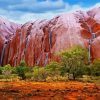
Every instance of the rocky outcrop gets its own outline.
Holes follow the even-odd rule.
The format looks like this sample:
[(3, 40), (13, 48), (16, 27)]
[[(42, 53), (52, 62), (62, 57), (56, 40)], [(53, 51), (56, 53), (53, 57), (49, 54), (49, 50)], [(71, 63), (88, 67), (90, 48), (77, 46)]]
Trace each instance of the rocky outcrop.
[(13, 66), (15, 66), (19, 64), (22, 59), (24, 59), (29, 66), (37, 65), (44, 66), (48, 63), (53, 60), (59, 61), (59, 57), (58, 56), (54, 54), (60, 51), (67, 49), (75, 45), (80, 45), (87, 48), (89, 51), (89, 60), (91, 61), (95, 59), (100, 58), (100, 54), (98, 50), (100, 49), (99, 41), (100, 41), (99, 37), (100, 33), (100, 20), (99, 22), (100, 17), (99, 14), (100, 8), (96, 8), (96, 12), (94, 8), (93, 10), (87, 12), (77, 11), (73, 13), (66, 13), (56, 17), (48, 21), (46, 20), (31, 22), (29, 22), (21, 26), (19, 25), (10, 29), (11, 31), (7, 33), (8, 32), (4, 33), (1, 28), (0, 31), (1, 31), (0, 42), (0, 58), (1, 56), (0, 63), (1, 65), (10, 64)]
[(97, 45), (99, 48), (99, 45), (94, 44), (94, 41), (97, 40), (97, 39), (100, 35), (100, 24), (96, 22), (98, 21), (95, 20), (91, 17), (90, 17), (86, 20), (80, 19), (80, 22), (83, 29), (82, 29), (81, 33), (83, 38), (89, 39), (88, 40), (88, 45), (87, 46), (88, 50), (89, 54), (88, 52), (89, 55), (88, 56), (90, 64), (94, 59), (100, 58), (99, 54), (98, 56), (94, 54), (96, 53), (94, 52), (99, 52), (97, 51), (98, 50), (94, 51), (94, 48), (97, 48)]
[(19, 27), (20, 28), (21, 25), (13, 23), (13, 22), (8, 21), (8, 20), (1, 17), (0, 18), (0, 65), (6, 64), (6, 62), (5, 61), (10, 58), (8, 58), (9, 52), (9, 46), (12, 40), (12, 38), (16, 35), (16, 31)]

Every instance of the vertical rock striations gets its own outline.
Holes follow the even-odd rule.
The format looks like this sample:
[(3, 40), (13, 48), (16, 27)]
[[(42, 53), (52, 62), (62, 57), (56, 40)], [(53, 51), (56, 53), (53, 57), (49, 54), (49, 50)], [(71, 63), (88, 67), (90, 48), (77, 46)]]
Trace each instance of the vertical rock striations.
[(89, 62), (93, 61), (92, 60), (100, 58), (100, 51), (99, 53), (100, 47), (100, 20), (99, 22), (100, 16), (100, 12), (99, 14), (100, 8), (96, 8), (92, 10), (87, 12), (77, 11), (73, 13), (66, 13), (56, 17), (48, 21), (46, 20), (31, 22), (26, 23), (23, 25), (16, 25), (16, 24), (0, 18), (0, 65), (10, 64), (13, 66), (17, 66), (20, 62), (21, 60), (25, 60), (28, 66), (38, 65), (40, 66), (44, 66), (53, 60), (59, 61), (59, 57), (56, 57), (58, 56), (54, 54), (62, 50), (64, 50), (76, 45), (81, 45), (82, 47), (86, 47), (89, 51)]

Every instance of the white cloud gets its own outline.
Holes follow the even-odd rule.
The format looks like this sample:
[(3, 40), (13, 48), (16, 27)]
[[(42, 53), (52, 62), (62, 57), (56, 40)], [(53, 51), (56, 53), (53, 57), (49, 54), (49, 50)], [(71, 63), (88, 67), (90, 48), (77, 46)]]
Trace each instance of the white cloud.
[[(89, 10), (96, 7), (100, 7), (100, 3), (95, 4), (94, 6), (90, 7), (86, 8), (88, 7), (81, 7), (81, 6), (77, 4), (78, 5), (69, 5), (67, 2), (65, 5), (65, 8), (54, 11), (53, 10), (42, 13), (36, 13), (28, 12), (14, 11), (10, 10), (8, 14), (8, 11), (7, 10), (1, 9), (0, 10), (0, 14), (3, 16), (5, 16), (12, 21), (20, 23), (24, 23), (29, 21), (32, 20), (32, 21), (46, 19), (50, 19), (56, 16), (57, 15), (62, 14), (60, 13), (71, 12), (78, 10)], [(49, 5), (48, 2), (51, 2), (52, 7), (53, 6), (56, 4), (52, 4), (51, 0), (47, 0), (45, 4), (47, 5), (45, 6)], [(55, 5), (62, 5), (63, 3), (62, 0), (58, 0), (57, 2), (59, 3)], [(37, 2), (37, 0), (34, 0), (34, 2)], [(26, 1), (28, 0), (24, 0)], [(44, 3), (43, 1), (42, 3)], [(62, 4), (60, 4), (61, 2)]]
[(82, 10), (87, 11), (91, 9), (96, 7), (100, 7), (100, 3), (98, 3), (92, 7), (86, 8), (87, 7), (82, 7), (79, 5), (72, 5), (66, 4), (66, 5), (65, 9), (61, 10), (60, 10), (57, 12), (53, 12), (39, 13), (41, 14), (36, 13), (32, 14), (34, 13), (28, 13), (21, 16), (20, 21), (22, 22), (26, 22), (32, 20), (34, 21), (35, 20), (50, 19), (56, 16), (62, 14), (60, 13), (69, 12), (73, 12), (77, 10)]
[(9, 11), (10, 10), (18, 11), (22, 11), (25, 12), (23, 11), (27, 12), (31, 12), (35, 13), (33, 12), (38, 13), (45, 12), (55, 10), (64, 9), (65, 8), (65, 4), (63, 0), (59, 0), (55, 1), (48, 0), (40, 2), (39, 2), (36, 0), (35, 1), (31, 0), (27, 1), (29, 0), (23, 0), (23, 2), (19, 4), (11, 5), (8, 6)]

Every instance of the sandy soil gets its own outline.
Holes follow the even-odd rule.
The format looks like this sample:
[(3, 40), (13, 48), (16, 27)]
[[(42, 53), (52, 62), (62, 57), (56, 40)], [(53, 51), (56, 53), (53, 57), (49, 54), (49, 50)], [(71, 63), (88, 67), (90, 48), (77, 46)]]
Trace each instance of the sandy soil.
[(57, 82), (53, 83), (39, 82), (27, 82), (21, 81), (19, 82), (0, 82), (0, 100), (100, 100), (100, 87), (95, 85), (94, 83), (90, 83), (74, 82)]

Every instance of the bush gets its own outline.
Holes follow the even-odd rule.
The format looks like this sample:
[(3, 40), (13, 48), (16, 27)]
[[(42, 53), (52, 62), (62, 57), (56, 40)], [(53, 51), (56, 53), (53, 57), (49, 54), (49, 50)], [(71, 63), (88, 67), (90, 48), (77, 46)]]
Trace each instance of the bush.
[(19, 77), (21, 77), (22, 80), (26, 79), (25, 73), (27, 72), (27, 67), (19, 66), (20, 67), (16, 67), (16, 73), (17, 73)]
[(62, 81), (63, 82), (64, 81), (68, 81), (68, 78), (66, 76), (62, 76), (58, 75), (53, 77), (48, 76), (46, 79), (46, 82), (53, 82)]
[(53, 82), (53, 78), (49, 76), (47, 76), (46, 81), (47, 82)]
[(47, 72), (44, 67), (40, 67), (42, 68), (39, 68), (39, 80), (42, 81), (46, 81), (47, 73)]
[(2, 68), (2, 74), (8, 76), (12, 74), (12, 69), (13, 69), (10, 64), (6, 65)]
[(84, 66), (87, 62), (87, 51), (83, 48), (79, 46), (75, 46), (77, 47), (74, 47), (66, 51), (64, 51), (59, 54), (61, 58), (62, 64), (61, 69), (60, 67), (61, 75), (67, 74), (65, 73), (74, 74), (72, 75), (74, 80), (78, 77), (82, 77), (83, 73), (84, 74), (83, 70), (84, 72), (83, 68)]
[(59, 75), (60, 73), (60, 69), (59, 71), (60, 65), (60, 64), (56, 62), (50, 62), (50, 64), (48, 64), (45, 68), (46, 71), (49, 77), (50, 76)]
[(21, 60), (20, 65), (19, 66), (24, 67), (28, 66), (27, 65), (25, 61), (26, 60)]
[(45, 67), (41, 67), (35, 66), (33, 69), (33, 80), (36, 81), (46, 81), (47, 73), (45, 69)]
[(100, 76), (100, 60), (95, 60), (92, 66), (91, 70), (91, 74), (94, 76)]
[(38, 81), (39, 79), (39, 66), (34, 66), (33, 69), (33, 81)]
[(33, 80), (33, 72), (27, 72), (26, 74), (25, 72), (26, 79), (29, 80)]
[(0, 75), (2, 75), (2, 71), (3, 67), (0, 67)]
[(19, 77), (17, 75), (13, 74), (9, 75), (11, 76), (1, 75), (0, 76), (0, 81), (11, 81), (9, 82), (14, 81), (19, 81)]
[(84, 71), (84, 75), (86, 75), (91, 76), (92, 74), (92, 65), (86, 65), (88, 66), (84, 66), (83, 71)]
[(26, 79), (25, 73), (29, 71), (29, 67), (27, 67), (25, 61), (22, 60), (19, 66), (17, 67), (16, 68), (16, 73), (17, 73), (19, 77), (21, 77), (22, 80)]

